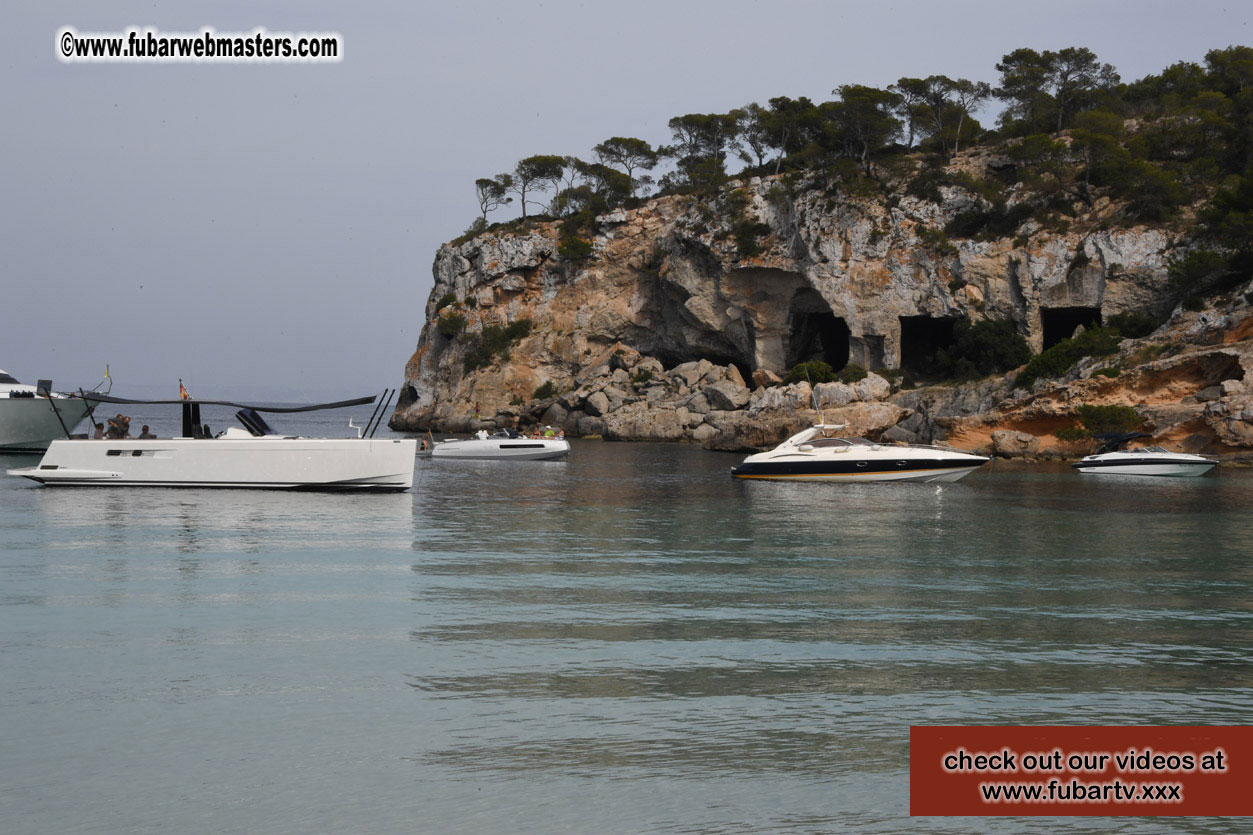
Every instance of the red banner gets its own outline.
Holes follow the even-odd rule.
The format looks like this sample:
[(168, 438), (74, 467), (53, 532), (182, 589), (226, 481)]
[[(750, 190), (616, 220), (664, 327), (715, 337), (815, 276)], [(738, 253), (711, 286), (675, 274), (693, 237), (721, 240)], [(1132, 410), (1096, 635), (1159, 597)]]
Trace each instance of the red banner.
[(910, 815), (1253, 815), (1253, 726), (911, 726), (910, 731)]

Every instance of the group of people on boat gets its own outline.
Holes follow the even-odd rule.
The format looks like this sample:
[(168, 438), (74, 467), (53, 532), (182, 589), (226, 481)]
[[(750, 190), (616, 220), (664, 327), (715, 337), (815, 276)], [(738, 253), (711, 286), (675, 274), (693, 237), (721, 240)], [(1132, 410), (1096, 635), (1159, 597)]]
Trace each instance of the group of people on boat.
[[(120, 440), (133, 438), (130, 432), (130, 417), (120, 413), (114, 417), (107, 420), (108, 428), (98, 422), (94, 422), (93, 439), (99, 439)], [(144, 424), (137, 439), (156, 439), (156, 435), (151, 433), (149, 426)]]

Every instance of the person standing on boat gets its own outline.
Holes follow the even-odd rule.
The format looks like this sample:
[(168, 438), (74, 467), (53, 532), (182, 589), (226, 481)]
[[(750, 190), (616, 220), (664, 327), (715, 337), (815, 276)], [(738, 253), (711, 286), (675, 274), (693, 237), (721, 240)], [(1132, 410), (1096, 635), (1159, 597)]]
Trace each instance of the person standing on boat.
[(156, 435), (151, 433), (148, 425), (143, 425), (142, 428), (141, 433), (138, 437), (138, 439), (155, 439), (158, 437)]
[(105, 435), (106, 438), (118, 440), (130, 438), (129, 427), (129, 418), (120, 413), (115, 418), (108, 419), (109, 428)]

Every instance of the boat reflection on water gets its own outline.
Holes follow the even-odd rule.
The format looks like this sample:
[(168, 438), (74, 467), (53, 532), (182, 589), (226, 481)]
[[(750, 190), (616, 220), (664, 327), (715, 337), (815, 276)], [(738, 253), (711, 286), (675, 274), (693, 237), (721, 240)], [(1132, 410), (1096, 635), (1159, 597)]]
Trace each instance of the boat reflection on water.
[(58, 547), (120, 553), (125, 551), (228, 552), (264, 553), (346, 547), (362, 550), (406, 547), (413, 536), (413, 495), (405, 493), (293, 493), (288, 491), (138, 488), (120, 490), (22, 490), (9, 493), (29, 497), (30, 510), (39, 515), (39, 528), (59, 531)]

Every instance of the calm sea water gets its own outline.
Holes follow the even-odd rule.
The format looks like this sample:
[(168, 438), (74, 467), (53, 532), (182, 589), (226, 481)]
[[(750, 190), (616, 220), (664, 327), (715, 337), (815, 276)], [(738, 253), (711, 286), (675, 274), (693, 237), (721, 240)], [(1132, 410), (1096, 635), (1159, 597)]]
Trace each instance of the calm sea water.
[[(1248, 724), (1253, 703), (1253, 473), (1229, 468), (1205, 479), (1153, 480), (1083, 478), (1056, 467), (992, 466), (954, 485), (799, 485), (732, 481), (726, 470), (740, 458), (691, 446), (576, 442), (568, 462), (421, 462), (412, 493), (379, 496), (145, 489), (46, 489), (5, 476), (0, 485), (0, 832), (212, 833), (938, 831), (1238, 831), (1240, 821), (1121, 819), (908, 819), (909, 724)], [(346, 434), (347, 412), (273, 422), (308, 434)], [(167, 435), (170, 417), (137, 415)], [(27, 466), (31, 458), (8, 456), (0, 466)]]

